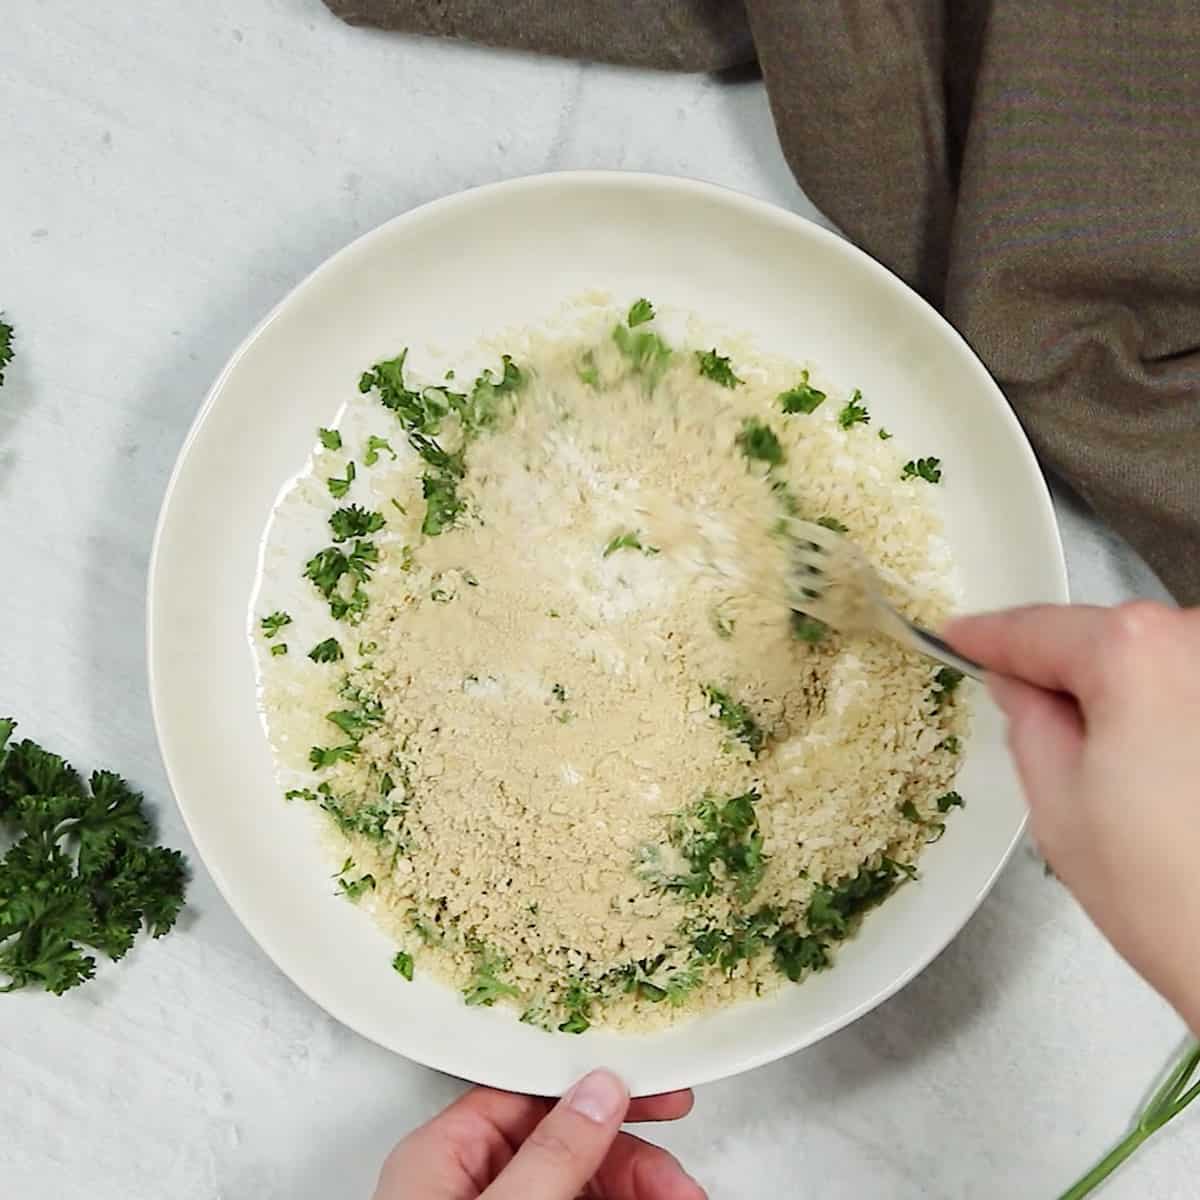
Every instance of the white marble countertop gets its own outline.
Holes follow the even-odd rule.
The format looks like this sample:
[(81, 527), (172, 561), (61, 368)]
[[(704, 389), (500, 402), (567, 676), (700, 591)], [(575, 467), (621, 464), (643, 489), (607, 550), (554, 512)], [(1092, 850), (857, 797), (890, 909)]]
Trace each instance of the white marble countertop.
[[(12, 1), (0, 37), (0, 304), (19, 327), (19, 357), (0, 396), (0, 498), (6, 567), (0, 595), (0, 711), (19, 717), (23, 731), (86, 766), (115, 766), (151, 797), (166, 842), (189, 848), (156, 753), (144, 680), (143, 589), (153, 523), (170, 466), (203, 394), (233, 348), (269, 307), (334, 249), (403, 209), (480, 182), (557, 168), (601, 166), (701, 176), (812, 214), (779, 153), (761, 83), (621, 71), (401, 38), (342, 26), (315, 0)], [(810, 1051), (700, 1092), (694, 1116), (660, 1135), (717, 1198), (1052, 1198), (1116, 1137), (1183, 1032), (1180, 1023), (1110, 950), (1057, 885), (1023, 852), (969, 927), (922, 977), (878, 1011)], [(32, 993), (0, 998), (0, 1193), (18, 1200), (275, 1200), (366, 1199), (382, 1155), (399, 1135), (450, 1099), (461, 1086), (370, 1045), (331, 1021), (281, 976), (243, 932), (198, 862), (182, 929), (62, 1000)], [(1059, 505), (1076, 598), (1104, 603), (1161, 590), (1137, 558), (1066, 501)], [(1104, 1196), (1172, 1198), (1196, 1195), (1200, 1141), (1187, 1117), (1143, 1152)]]

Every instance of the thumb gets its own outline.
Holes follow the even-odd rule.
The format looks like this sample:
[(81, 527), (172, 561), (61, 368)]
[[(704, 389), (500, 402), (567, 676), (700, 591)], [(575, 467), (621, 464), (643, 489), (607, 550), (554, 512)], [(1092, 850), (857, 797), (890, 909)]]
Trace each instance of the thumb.
[(494, 1183), (484, 1192), (481, 1200), (574, 1200), (600, 1167), (620, 1128), (629, 1104), (629, 1094), (622, 1081), (609, 1071), (596, 1070), (582, 1078), (534, 1129)]

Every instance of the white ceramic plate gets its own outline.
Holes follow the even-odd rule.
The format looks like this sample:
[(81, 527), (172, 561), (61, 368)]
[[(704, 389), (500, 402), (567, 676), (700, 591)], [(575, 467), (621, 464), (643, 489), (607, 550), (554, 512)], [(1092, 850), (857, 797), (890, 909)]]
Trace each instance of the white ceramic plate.
[(900, 889), (841, 951), (834, 969), (758, 1002), (657, 1034), (548, 1035), (518, 1023), (509, 1011), (465, 1007), (455, 993), (427, 979), (404, 985), (391, 970), (389, 945), (367, 915), (334, 896), (312, 811), (282, 803), (256, 705), (254, 670), (245, 632), (261, 536), (282, 484), (306, 461), (317, 425), (328, 422), (364, 366), (406, 345), (472, 346), (482, 334), (546, 318), (568, 298), (594, 288), (693, 310), (714, 326), (752, 331), (761, 349), (818, 363), (830, 379), (864, 389), (875, 417), (907, 445), (946, 461), (945, 518), (969, 610), (1066, 598), (1065, 568), (1048, 492), (1028, 444), (997, 387), (960, 337), (912, 291), (859, 250), (800, 217), (745, 196), (684, 180), (632, 174), (576, 173), (541, 176), (480, 188), (407, 213), (362, 238), (329, 260), (277, 307), (236, 353), (210, 392), (183, 447), (163, 505), (150, 573), (148, 615), (150, 685), (159, 741), (174, 792), (201, 856), (233, 910), (276, 964), (319, 1005), (359, 1033), (414, 1060), (466, 1078), (521, 1092), (556, 1094), (592, 1065), (608, 1064), (642, 1094), (702, 1083), (762, 1064), (816, 1041), (866, 1013), (912, 978), (953, 939), (988, 891), (1021, 833), (1025, 810), (1004, 748), (1002, 722), (981, 695), (959, 782), (969, 804), (922, 860), (922, 881)]

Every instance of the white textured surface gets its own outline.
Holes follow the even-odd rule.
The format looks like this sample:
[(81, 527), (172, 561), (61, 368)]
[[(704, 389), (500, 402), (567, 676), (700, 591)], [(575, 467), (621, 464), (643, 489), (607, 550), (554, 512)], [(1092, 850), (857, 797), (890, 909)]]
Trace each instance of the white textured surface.
[[(6, 567), (0, 595), (0, 710), (83, 766), (116, 766), (144, 788), (159, 812), (164, 839), (187, 848), (155, 751), (144, 685), (142, 590), (153, 520), (173, 457), (203, 393), (237, 341), (281, 295), (335, 248), (399, 210), (482, 181), (561, 167), (632, 167), (709, 178), (811, 214), (780, 157), (760, 84), (634, 73), (404, 39), (340, 26), (316, 0), (143, 1), (13, 0), (0, 36), (0, 303), (19, 326), (19, 358), (0, 397), (0, 499)], [(1114, 1138), (1182, 1033), (1179, 1022), (1118, 960), (1031, 856), (1021, 853), (969, 928), (919, 980), (879, 1011), (813, 1050), (701, 1092), (694, 1117), (660, 1134), (717, 1197), (1051, 1198)], [(459, 1085), (395, 1058), (335, 1026), (278, 974), (243, 933), (198, 865), (182, 930), (67, 998), (0, 997), (0, 1192), (24, 1200), (213, 1200), (366, 1198), (380, 1159), (395, 1138), (451, 1098)], [(1076, 598), (1106, 603), (1159, 589), (1133, 555), (1066, 501), (1060, 506)], [(1144, 1151), (1108, 1193), (1115, 1200), (1193, 1196), (1200, 1151), (1184, 1120)]]

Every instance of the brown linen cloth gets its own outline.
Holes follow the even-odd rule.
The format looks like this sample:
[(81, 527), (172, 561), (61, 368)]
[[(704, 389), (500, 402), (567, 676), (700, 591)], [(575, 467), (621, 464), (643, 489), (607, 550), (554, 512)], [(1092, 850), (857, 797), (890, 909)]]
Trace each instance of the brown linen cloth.
[(707, 71), (759, 58), (784, 152), (804, 190), (849, 236), (938, 304), (972, 344), (1009, 396), (1042, 459), (1141, 551), (1182, 603), (1200, 604), (1200, 0), (745, 0), (512, 0), (325, 0), (346, 20), (605, 61)]

